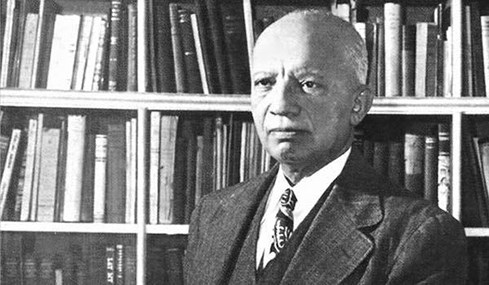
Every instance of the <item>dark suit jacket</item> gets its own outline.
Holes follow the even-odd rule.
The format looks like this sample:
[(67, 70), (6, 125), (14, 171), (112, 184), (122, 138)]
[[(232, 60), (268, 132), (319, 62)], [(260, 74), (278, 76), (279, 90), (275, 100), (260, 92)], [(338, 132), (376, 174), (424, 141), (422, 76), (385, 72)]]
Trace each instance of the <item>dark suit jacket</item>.
[[(447, 213), (433, 206), (427, 201), (415, 198), (406, 191), (382, 178), (367, 164), (359, 154), (352, 152), (341, 174), (336, 180), (332, 190), (313, 221), (286, 270), (283, 278), (276, 284), (464, 284), (467, 260), (465, 235), (462, 226)], [(226, 284), (235, 270), (235, 262), (259, 203), (264, 197), (277, 172), (276, 168), (252, 180), (213, 193), (204, 198), (194, 212), (190, 226), (189, 240), (185, 262), (185, 279), (187, 284)], [(238, 279), (240, 284), (255, 284), (255, 274), (242, 274)], [(250, 258), (254, 257), (254, 252), (249, 254)]]

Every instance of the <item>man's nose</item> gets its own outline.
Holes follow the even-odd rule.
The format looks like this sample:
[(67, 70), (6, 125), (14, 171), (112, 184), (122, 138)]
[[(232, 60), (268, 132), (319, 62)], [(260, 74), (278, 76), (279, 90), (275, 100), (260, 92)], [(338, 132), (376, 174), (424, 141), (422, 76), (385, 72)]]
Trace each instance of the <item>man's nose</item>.
[(270, 96), (270, 106), (269, 110), (272, 114), (276, 115), (285, 116), (297, 116), (300, 112), (300, 106), (297, 101), (298, 89), (298, 84), (294, 84), (291, 80), (286, 80), (277, 83), (272, 91), (272, 96)]

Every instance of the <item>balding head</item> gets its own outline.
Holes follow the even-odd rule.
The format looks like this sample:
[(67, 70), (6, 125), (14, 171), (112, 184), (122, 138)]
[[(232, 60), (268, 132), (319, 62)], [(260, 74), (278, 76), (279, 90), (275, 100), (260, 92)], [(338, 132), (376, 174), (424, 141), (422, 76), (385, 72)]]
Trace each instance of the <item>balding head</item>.
[[(333, 15), (329, 11), (322, 9), (309, 9), (305, 10), (297, 10), (286, 15), (275, 22), (271, 25), (261, 34), (256, 43), (255, 50), (265, 48), (261, 45), (265, 44), (266, 48), (271, 48), (279, 52), (284, 43), (291, 44), (295, 42), (307, 42), (310, 49), (314, 49), (323, 50), (331, 59), (330, 63), (338, 66), (338, 68), (354, 76), (362, 84), (366, 83), (368, 67), (367, 54), (365, 44), (363, 40), (351, 24)], [(260, 61), (256, 57), (253, 62)]]

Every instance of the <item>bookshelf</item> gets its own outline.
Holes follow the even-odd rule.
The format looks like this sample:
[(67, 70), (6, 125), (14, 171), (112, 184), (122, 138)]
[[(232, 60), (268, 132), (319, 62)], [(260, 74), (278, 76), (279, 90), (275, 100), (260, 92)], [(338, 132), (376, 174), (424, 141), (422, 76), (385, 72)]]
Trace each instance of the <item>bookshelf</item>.
[[(150, 79), (148, 73), (148, 52), (147, 13), (153, 9), (155, 4), (148, 0), (137, 0), (138, 19), (137, 24), (137, 91), (85, 91), (37, 89), (24, 89), (5, 87), (0, 89), (0, 105), (3, 111), (14, 113), (31, 113), (41, 109), (46, 112), (63, 113), (80, 112), (108, 114), (120, 112), (129, 112), (137, 119), (138, 129), (147, 131), (137, 132), (137, 205), (136, 222), (131, 224), (115, 223), (22, 222), (14, 221), (0, 221), (0, 243), (10, 235), (19, 236), (28, 235), (41, 236), (56, 233), (69, 235), (96, 236), (101, 235), (108, 239), (129, 235), (133, 239), (129, 242), (135, 246), (136, 274), (137, 285), (148, 283), (146, 276), (150, 270), (148, 256), (152, 249), (153, 244), (147, 241), (175, 237), (181, 244), (188, 232), (188, 224), (146, 224), (147, 216), (149, 179), (147, 175), (149, 168), (149, 119), (151, 111), (160, 111), (164, 114), (243, 114), (248, 117), (250, 111), (249, 95), (223, 94), (193, 94), (173, 92), (148, 92), (147, 84)], [(368, 116), (372, 118), (383, 116), (401, 117), (405, 120), (419, 117), (442, 118), (450, 123), (452, 189), (451, 215), (462, 221), (462, 197), (467, 190), (463, 187), (462, 177), (463, 167), (462, 158), (465, 152), (462, 142), (466, 117), (479, 117), (489, 121), (489, 97), (464, 97), (463, 90), (462, 37), (456, 36), (462, 34), (462, 10), (463, 4), (461, 0), (451, 0), (452, 32), (453, 36), (452, 51), (454, 55), (452, 69), (452, 98), (437, 98), (377, 97)], [(91, 12), (99, 10), (107, 10), (110, 6), (110, 0), (90, 1), (86, 4), (73, 0), (54, 0), (59, 4), (66, 8), (66, 12)], [(489, 243), (489, 227), (466, 227), (465, 232), (469, 239), (481, 239)], [(268, 0), (250, 1), (244, 0), (245, 7), (264, 5), (283, 5), (282, 1)], [(411, 0), (404, 3), (409, 6), (435, 7), (439, 1), (427, 1)], [(371, 0), (357, 1), (364, 6), (382, 6), (385, 1)], [(290, 6), (302, 6), (304, 2), (291, 0), (287, 2)], [(310, 5), (324, 5), (324, 1), (310, 0)], [(189, 3), (183, 0), (178, 2)]]

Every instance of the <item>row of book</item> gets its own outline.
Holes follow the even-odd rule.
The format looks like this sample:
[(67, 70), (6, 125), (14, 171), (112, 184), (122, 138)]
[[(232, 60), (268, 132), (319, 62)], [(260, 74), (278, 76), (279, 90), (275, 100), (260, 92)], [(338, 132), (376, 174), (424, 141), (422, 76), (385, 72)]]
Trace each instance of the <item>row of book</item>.
[[(405, 96), (420, 97), (452, 97), (452, 40), (450, 21), (450, 4), (440, 4), (427, 15), (428, 19), (410, 21), (406, 19), (407, 9), (417, 9), (414, 13), (424, 12), (418, 7), (407, 7), (398, 1), (385, 1), (381, 15), (373, 16), (368, 15), (368, 11), (358, 6), (356, 11), (350, 10), (350, 3), (341, 3), (335, 12), (344, 19), (352, 22), (366, 42), (369, 55), (369, 69), (368, 82), (377, 95), (383, 97)], [(464, 6), (463, 49), (463, 96), (487, 97), (489, 93), (489, 58), (489, 7), (477, 1), (472, 1)]]
[(0, 87), (43, 88), (65, 90), (83, 90), (87, 91), (108, 90), (125, 90), (136, 91), (136, 23), (137, 15), (135, 2), (123, 5), (121, 0), (115, 0), (111, 2), (110, 9), (86, 14), (63, 14), (62, 7), (52, 0), (30, 1), (25, 0), (19, 1), (8, 0), (6, 7), (6, 22), (3, 30), (2, 61), (0, 76)]
[[(96, 234), (75, 236), (63, 234), (59, 235), (47, 233), (38, 235), (11, 233), (2, 233), (2, 254), (0, 283), (5, 284), (20, 284), (24, 285), (43, 284), (76, 284), (80, 285), (91, 284), (115, 284), (119, 285), (136, 284), (136, 272), (137, 268), (135, 240), (121, 236), (107, 236)], [(184, 240), (180, 241), (170, 241), (166, 243), (150, 243), (146, 257), (148, 270), (145, 281), (149, 284), (183, 284), (183, 270)]]
[[(105, 116), (73, 114), (61, 115), (46, 113), (35, 113), (27, 116), (5, 116), (0, 141), (0, 157), (2, 174), (0, 198), (0, 211), (6, 220), (52, 222), (136, 223), (137, 179), (137, 120), (129, 115)], [(210, 192), (245, 180), (269, 169), (273, 162), (262, 148), (249, 117), (244, 114), (242, 119), (237, 115), (180, 116), (154, 111), (150, 116), (148, 155), (148, 222), (152, 224), (165, 223), (181, 224), (189, 222), (192, 211), (202, 196)], [(9, 126), (8, 121), (15, 121), (14, 126)]]

